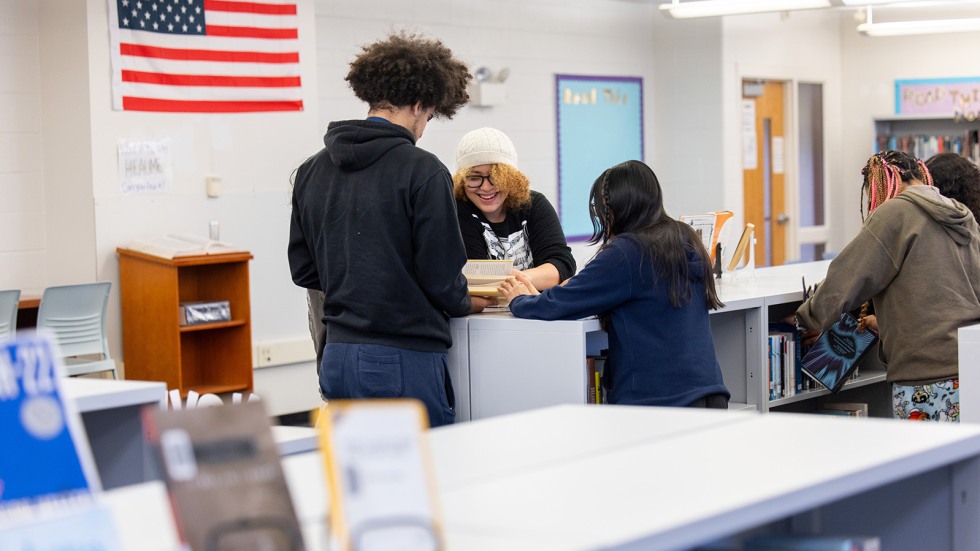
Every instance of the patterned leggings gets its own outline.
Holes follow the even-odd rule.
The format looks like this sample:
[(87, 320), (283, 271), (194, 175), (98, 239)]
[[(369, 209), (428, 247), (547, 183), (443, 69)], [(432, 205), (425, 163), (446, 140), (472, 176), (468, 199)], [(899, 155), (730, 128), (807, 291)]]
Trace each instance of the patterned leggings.
[(893, 383), (893, 417), (897, 419), (920, 421), (953, 422), (959, 423), (959, 382), (957, 378), (923, 385), (907, 386)]

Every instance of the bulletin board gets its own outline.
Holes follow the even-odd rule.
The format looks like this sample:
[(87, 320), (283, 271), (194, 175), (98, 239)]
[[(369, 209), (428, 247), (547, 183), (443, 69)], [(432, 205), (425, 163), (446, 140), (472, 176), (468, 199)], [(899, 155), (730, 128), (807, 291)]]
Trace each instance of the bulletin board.
[(556, 78), (557, 142), (559, 217), (568, 241), (582, 241), (591, 237), (593, 230), (589, 212), (589, 195), (593, 182), (607, 168), (628, 160), (643, 160), (643, 110), (642, 77), (607, 77), (558, 74)]

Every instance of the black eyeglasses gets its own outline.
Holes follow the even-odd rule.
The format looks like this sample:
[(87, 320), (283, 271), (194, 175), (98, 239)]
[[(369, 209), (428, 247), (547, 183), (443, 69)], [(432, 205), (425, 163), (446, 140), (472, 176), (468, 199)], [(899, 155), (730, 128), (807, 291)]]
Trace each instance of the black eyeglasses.
[(480, 189), (483, 185), (484, 181), (488, 182), (492, 186), (496, 186), (490, 175), (469, 174), (465, 178), (465, 183), (467, 188), (473, 190)]

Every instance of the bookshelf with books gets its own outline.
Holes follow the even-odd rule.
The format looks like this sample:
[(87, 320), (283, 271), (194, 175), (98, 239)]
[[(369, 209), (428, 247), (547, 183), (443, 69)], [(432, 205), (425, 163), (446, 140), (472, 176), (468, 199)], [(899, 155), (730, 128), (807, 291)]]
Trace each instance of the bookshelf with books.
[[(596, 319), (557, 321), (519, 320), (506, 311), (467, 316), (465, 384), (462, 392), (457, 389), (457, 408), (466, 407), (470, 416), (459, 420), (477, 419), (557, 404), (590, 403), (590, 356), (599, 356), (608, 345), (608, 338)], [(801, 276), (814, 283), (825, 277), (828, 261), (756, 269), (754, 281), (719, 285), (719, 294), (726, 307), (711, 313), (710, 320), (714, 344), (725, 382), (732, 395), (729, 408), (738, 410), (818, 412), (826, 401), (867, 402), (871, 416), (888, 417), (888, 391), (883, 368), (872, 353), (859, 370), (859, 374), (834, 395), (818, 385), (770, 397), (769, 382), (768, 326), (770, 320), (780, 320), (796, 310), (802, 299)]]
[(947, 117), (907, 115), (896, 115), (875, 118), (875, 151), (893, 149), (907, 152), (921, 159), (925, 160), (938, 153), (952, 152), (967, 156), (975, 162), (980, 162), (980, 120), (970, 120)]
[[(865, 402), (869, 404), (869, 415), (877, 417), (889, 417), (889, 390), (885, 382), (885, 368), (877, 357), (876, 349), (868, 352), (837, 393), (831, 392), (801, 369), (803, 354), (802, 344), (797, 340), (791, 343), (795, 335), (783, 320), (794, 312), (802, 300), (802, 290), (794, 297), (771, 298), (767, 307), (767, 325), (769, 329), (766, 339), (766, 351), (770, 350), (769, 340), (774, 340), (776, 349), (771, 357), (766, 359), (763, 371), (767, 376), (765, 387), (768, 398), (764, 411), (797, 412), (817, 413), (821, 411), (825, 403), (834, 401)], [(768, 394), (770, 377), (777, 381), (791, 379), (795, 383), (790, 386), (773, 384), (773, 394)], [(819, 278), (806, 277), (807, 281), (818, 282)]]
[[(215, 394), (252, 390), (253, 376), (250, 312), (249, 267), (250, 253), (244, 252), (165, 258), (126, 248), (119, 248), (121, 306), (123, 325), (123, 349), (126, 378), (166, 382), (168, 389), (178, 389), (183, 397), (192, 389), (200, 394)], [(230, 311), (230, 320), (187, 325), (180, 324), (180, 306), (185, 303), (226, 301)]]

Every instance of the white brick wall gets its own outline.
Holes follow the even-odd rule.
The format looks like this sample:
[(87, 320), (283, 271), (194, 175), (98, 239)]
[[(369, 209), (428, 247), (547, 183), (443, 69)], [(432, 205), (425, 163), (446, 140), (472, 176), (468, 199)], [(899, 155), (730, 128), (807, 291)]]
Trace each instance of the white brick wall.
[(45, 214), (43, 189), (42, 144), (40, 118), (40, 66), (39, 62), (38, 17), (34, 0), (0, 0), (0, 289), (13, 288), (35, 291), (45, 286)]
[[(361, 46), (382, 38), (394, 30), (416, 31), (441, 40), (473, 69), (484, 66), (495, 72), (505, 67), (509, 69), (506, 104), (492, 107), (464, 107), (452, 121), (432, 121), (418, 145), (438, 156), (451, 170), (454, 166), (456, 144), (466, 132), (484, 126), (496, 127), (511, 136), (517, 150), (522, 171), (530, 178), (532, 188), (542, 193), (558, 208), (555, 93), (555, 74), (618, 76), (638, 76), (644, 78), (645, 160), (656, 167), (657, 148), (653, 107), (655, 66), (654, 51), (655, 26), (664, 22), (653, 3), (607, 0), (316, 0), (319, 103), (319, 125), (324, 132), (329, 121), (365, 117), (367, 107), (354, 97), (343, 78)], [(594, 251), (579, 243), (572, 247), (580, 266)]]

